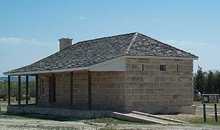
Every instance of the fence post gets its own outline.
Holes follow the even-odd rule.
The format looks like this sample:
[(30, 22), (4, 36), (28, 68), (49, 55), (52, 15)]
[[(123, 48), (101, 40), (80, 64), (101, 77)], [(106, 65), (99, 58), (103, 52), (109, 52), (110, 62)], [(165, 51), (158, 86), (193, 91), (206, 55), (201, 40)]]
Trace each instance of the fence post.
[(204, 102), (203, 107), (203, 114), (204, 124), (206, 121), (206, 104)]
[(215, 121), (218, 122), (218, 121), (217, 108), (217, 104), (214, 104), (215, 116)]

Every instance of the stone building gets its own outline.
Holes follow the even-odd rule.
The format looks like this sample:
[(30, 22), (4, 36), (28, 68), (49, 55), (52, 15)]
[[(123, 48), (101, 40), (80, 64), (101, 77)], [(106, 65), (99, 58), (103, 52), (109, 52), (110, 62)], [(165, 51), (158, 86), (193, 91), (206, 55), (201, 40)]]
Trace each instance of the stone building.
[(44, 107), (67, 107), (73, 109), (88, 110), (103, 110), (126, 111), (131, 111), (135, 110), (144, 112), (155, 113), (193, 113), (193, 89), (192, 85), (193, 67), (193, 61), (199, 58), (194, 55), (161, 42), (139, 33), (130, 33), (126, 34), (113, 36), (84, 41), (72, 44), (72, 39), (65, 38), (59, 39), (60, 50), (54, 54), (27, 66), (9, 71), (4, 74), (11, 76), (20, 76), (37, 75), (37, 106)]

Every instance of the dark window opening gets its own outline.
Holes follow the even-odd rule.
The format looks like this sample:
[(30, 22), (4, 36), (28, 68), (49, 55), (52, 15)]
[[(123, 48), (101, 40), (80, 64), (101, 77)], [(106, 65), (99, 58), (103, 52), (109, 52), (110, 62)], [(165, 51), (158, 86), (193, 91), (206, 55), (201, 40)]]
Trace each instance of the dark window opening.
[(142, 73), (144, 70), (144, 64), (142, 64), (141, 69)]
[(49, 82), (49, 102), (52, 103), (56, 102), (56, 79), (54, 73), (51, 77), (50, 75)]
[(160, 65), (160, 71), (166, 71), (166, 65)]
[(177, 63), (177, 72), (179, 72), (179, 65)]

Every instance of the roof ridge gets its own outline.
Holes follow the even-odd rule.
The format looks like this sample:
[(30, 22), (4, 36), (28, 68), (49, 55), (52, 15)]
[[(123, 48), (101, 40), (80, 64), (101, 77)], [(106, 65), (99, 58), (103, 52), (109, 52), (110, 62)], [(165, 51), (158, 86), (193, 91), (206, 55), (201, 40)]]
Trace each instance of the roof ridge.
[(88, 44), (88, 42), (97, 40), (101, 40), (102, 39), (115, 37), (129, 35), (133, 34), (134, 35), (139, 33), (137, 32), (130, 32), (132, 33), (127, 33), (115, 35), (108, 36), (104, 37), (100, 37), (92, 39), (85, 40), (79, 41), (75, 43), (70, 46), (65, 48), (62, 50), (56, 52), (48, 56), (37, 61), (33, 63), (31, 64), (33, 64), (47, 58), (51, 56), (61, 52), (62, 51), (64, 51), (71, 48), (72, 47), (79, 45), (86, 44)]
[(60, 53), (58, 52), (63, 51), (74, 46), (82, 44), (87, 44), (87, 42), (96, 41), (94, 40), (99, 40), (107, 38), (111, 38), (121, 36), (129, 35), (133, 34), (134, 35), (139, 33), (137, 32), (130, 32), (132, 33), (127, 33), (115, 35), (112, 35), (104, 37), (100, 37), (86, 40), (79, 41), (75, 43), (68, 47), (64, 48), (64, 49), (57, 52), (55, 53)]
[(111, 35), (107, 36), (94, 38), (85, 40), (79, 41), (76, 43), (74, 44), (80, 43), (92, 41), (97, 40), (108, 38), (111, 38), (121, 36), (129, 35), (137, 33), (138, 32), (130, 32), (132, 33), (127, 33), (115, 35)]
[(128, 54), (131, 47), (135, 41), (138, 35), (137, 31), (133, 36), (133, 38), (132, 38), (130, 43), (128, 47), (129, 48), (127, 48), (125, 53)]

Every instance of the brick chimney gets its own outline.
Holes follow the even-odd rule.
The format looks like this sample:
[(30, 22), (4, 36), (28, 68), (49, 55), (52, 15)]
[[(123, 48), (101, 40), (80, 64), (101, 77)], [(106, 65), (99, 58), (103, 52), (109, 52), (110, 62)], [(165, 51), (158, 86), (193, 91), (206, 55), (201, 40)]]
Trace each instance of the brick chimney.
[(66, 38), (62, 38), (60, 39), (59, 40), (59, 49), (60, 51), (72, 45), (72, 39)]

